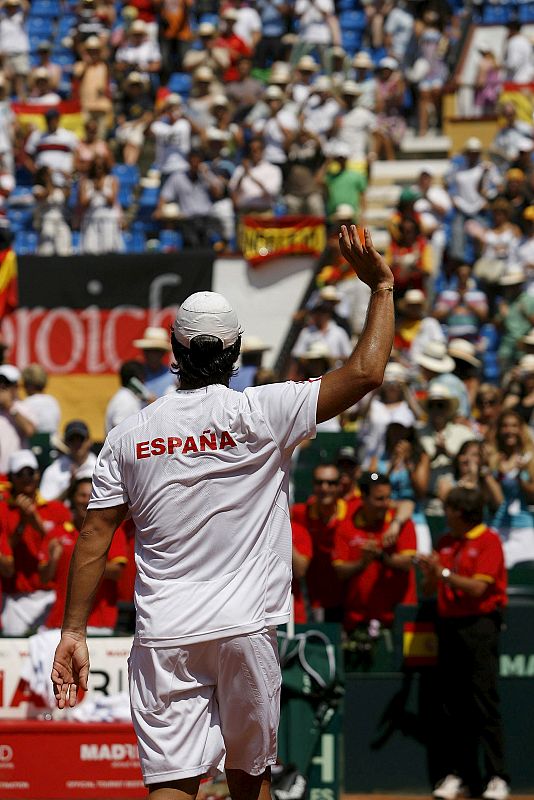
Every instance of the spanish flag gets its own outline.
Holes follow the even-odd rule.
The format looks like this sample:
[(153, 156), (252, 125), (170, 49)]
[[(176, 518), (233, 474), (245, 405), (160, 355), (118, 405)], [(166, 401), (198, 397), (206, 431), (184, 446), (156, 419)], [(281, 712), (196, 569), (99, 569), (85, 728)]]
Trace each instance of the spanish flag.
[(435, 666), (437, 662), (438, 648), (438, 642), (434, 624), (430, 622), (405, 622), (403, 630), (403, 654), (405, 667)]
[(15, 252), (9, 248), (4, 250), (0, 250), (0, 319), (17, 308), (18, 303), (17, 258)]
[(82, 138), (84, 133), (83, 124), (83, 117), (79, 100), (68, 100), (52, 106), (26, 103), (13, 102), (11, 107), (22, 129), (36, 128), (44, 132), (46, 130), (45, 113), (52, 108), (56, 108), (60, 114), (60, 119), (59, 123), (61, 127), (71, 131)]

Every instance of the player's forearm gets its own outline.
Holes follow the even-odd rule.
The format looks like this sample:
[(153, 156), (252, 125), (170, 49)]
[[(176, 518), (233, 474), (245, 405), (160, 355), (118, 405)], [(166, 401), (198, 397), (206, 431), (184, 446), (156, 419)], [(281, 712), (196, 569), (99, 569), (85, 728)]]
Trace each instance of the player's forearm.
[(385, 368), (391, 352), (394, 333), (394, 315), (393, 292), (378, 286), (379, 291), (371, 295), (366, 325), (352, 354), (343, 366), (325, 375), (322, 380), (318, 410), (317, 421), (322, 422), (338, 415), (361, 399), (366, 394), (381, 385)]
[(107, 509), (99, 509), (88, 512), (81, 532), (75, 545), (69, 572), (67, 598), (62, 630), (75, 635), (85, 636), (87, 622), (97, 590), (105, 570), (107, 561), (107, 554), (115, 531), (127, 512), (125, 506)]

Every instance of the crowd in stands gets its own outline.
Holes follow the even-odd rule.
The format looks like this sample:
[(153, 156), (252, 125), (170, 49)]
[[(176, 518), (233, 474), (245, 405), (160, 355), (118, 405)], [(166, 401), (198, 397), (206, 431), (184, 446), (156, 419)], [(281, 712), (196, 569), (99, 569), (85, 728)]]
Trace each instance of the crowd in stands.
[[(59, 254), (181, 249), (200, 245), (222, 250), (236, 250), (236, 222), (241, 214), (314, 214), (335, 225), (338, 206), (350, 206), (353, 220), (361, 217), (370, 169), (377, 158), (394, 159), (408, 126), (422, 136), (440, 129), (442, 92), (451, 83), (459, 45), (474, 14), (460, 3), (371, 0), (220, 0), (130, 0), (4, 0), (0, 12), (0, 220), (3, 238), (13, 238), (19, 253)], [(398, 228), (401, 251), (430, 238), (437, 249), (436, 221), (453, 227), (455, 252), (461, 247), (465, 217), (475, 217), (510, 179), (505, 169), (485, 171), (479, 209), (473, 201), (479, 180), (465, 180), (459, 169), (446, 187), (454, 203), (427, 200), (439, 187), (422, 183), (420, 229), (406, 224)], [(503, 79), (526, 82), (533, 76), (530, 42), (510, 17), (508, 40), (501, 54), (483, 42), (478, 56), (473, 113), (496, 114)], [(532, 124), (512, 120), (504, 109), (507, 122), (494, 152), (508, 162), (520, 159), (519, 149), (532, 139)], [(522, 216), (518, 196), (529, 188), (528, 176), (515, 181), (514, 216)], [(523, 156), (522, 173), (531, 160)]]

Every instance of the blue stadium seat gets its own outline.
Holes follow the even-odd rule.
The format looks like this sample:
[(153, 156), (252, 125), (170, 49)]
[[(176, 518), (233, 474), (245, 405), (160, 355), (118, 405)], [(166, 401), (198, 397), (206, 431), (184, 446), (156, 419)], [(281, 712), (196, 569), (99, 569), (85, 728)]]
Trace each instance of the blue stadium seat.
[(72, 66), (76, 60), (76, 56), (74, 52), (69, 50), (63, 49), (59, 49), (53, 51), (51, 58), (52, 62), (58, 64), (59, 66), (66, 67)]
[(112, 174), (116, 176), (121, 186), (126, 185), (132, 188), (139, 183), (140, 175), (139, 169), (137, 165), (117, 164), (112, 169)]
[(350, 30), (353, 31), (360, 31), (364, 30), (367, 24), (365, 13), (359, 10), (353, 10), (349, 11), (342, 11), (339, 17), (339, 21), (342, 32)]
[(480, 331), (480, 338), (485, 344), (485, 353), (496, 352), (499, 346), (500, 336), (494, 324), (490, 323), (482, 324)]
[(137, 230), (135, 231), (127, 231), (122, 233), (126, 252), (129, 253), (143, 253), (146, 249), (146, 239), (145, 234)]
[(74, 253), (79, 254), (80, 250), (80, 240), (81, 236), (80, 231), (72, 231), (71, 236), (71, 243), (72, 249)]
[(354, 30), (342, 30), (342, 46), (349, 55), (353, 55), (361, 49), (362, 37), (361, 32)]
[(185, 97), (189, 95), (192, 83), (192, 77), (187, 73), (176, 72), (171, 75), (168, 82), (167, 87), (171, 92), (175, 92)]
[(36, 232), (30, 231), (20, 231), (15, 234), (14, 246), (15, 252), (19, 255), (27, 255), (34, 254), (36, 251), (38, 243), (38, 236)]
[(29, 19), (36, 17), (40, 17), (55, 18), (59, 16), (61, 11), (60, 3), (55, 0), (35, 0), (31, 4), (29, 10)]
[(53, 29), (53, 20), (49, 17), (29, 17), (27, 24), (27, 32), (30, 37), (39, 36), (43, 39), (48, 39), (52, 37)]
[(518, 18), (521, 23), (526, 23), (534, 21), (534, 3), (527, 2), (519, 6)]
[(71, 31), (76, 25), (76, 16), (71, 14), (65, 14), (59, 19), (56, 34), (56, 38), (63, 38), (68, 35)]
[(487, 4), (484, 9), (482, 16), (482, 20), (484, 24), (507, 24), (510, 20), (513, 9), (508, 4), (502, 5)]
[(339, 12), (354, 10), (358, 4), (356, 0), (340, 0), (337, 5)]
[(183, 237), (179, 231), (171, 230), (161, 230), (159, 236), (160, 244), (162, 252), (169, 252), (181, 250), (183, 246)]
[(33, 223), (33, 207), (8, 207), (7, 211), (7, 215), (12, 231), (17, 232), (31, 230)]
[(500, 378), (500, 366), (497, 353), (488, 352), (483, 354), (482, 358), (483, 364), (483, 371), (484, 379), (492, 383), (497, 383)]
[(206, 23), (210, 23), (218, 29), (219, 23), (219, 17), (217, 14), (205, 13), (200, 16), (199, 23), (200, 24)]

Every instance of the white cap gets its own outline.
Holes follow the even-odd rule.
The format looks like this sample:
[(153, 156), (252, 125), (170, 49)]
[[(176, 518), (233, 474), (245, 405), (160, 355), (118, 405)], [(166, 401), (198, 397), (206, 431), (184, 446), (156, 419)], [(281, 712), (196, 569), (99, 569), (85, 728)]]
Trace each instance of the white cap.
[(98, 50), (102, 49), (102, 43), (98, 36), (93, 35), (88, 37), (84, 44), (85, 50), (95, 49), (99, 49)]
[(452, 372), (455, 366), (453, 358), (447, 354), (447, 349), (444, 342), (436, 341), (428, 341), (420, 354), (416, 354), (414, 359), (417, 364), (433, 372), (444, 374)]
[(21, 374), (18, 368), (12, 365), (8, 364), (0, 365), (0, 376), (10, 383), (15, 384), (19, 382), (21, 378)]
[(7, 466), (7, 472), (9, 473), (16, 474), (25, 468), (30, 468), (37, 471), (39, 468), (37, 458), (31, 450), (19, 450), (14, 452), (9, 456)]
[(397, 362), (389, 362), (386, 366), (384, 373), (383, 383), (404, 383), (407, 381), (408, 373), (404, 366)]
[(210, 36), (216, 33), (216, 27), (212, 23), (208, 22), (204, 22), (199, 25), (198, 30), (198, 34), (201, 36)]
[(406, 292), (403, 299), (405, 304), (415, 305), (424, 304), (425, 302), (425, 296), (423, 292), (419, 289), (411, 289)]
[(32, 71), (32, 77), (34, 80), (43, 79), (49, 80), (49, 70), (45, 67), (38, 67)]
[(182, 98), (179, 94), (175, 93), (171, 93), (165, 98), (164, 103), (165, 107), (182, 106)]
[(214, 75), (213, 70), (209, 67), (205, 65), (197, 67), (193, 74), (193, 78), (198, 81), (204, 82), (208, 82), (214, 80)]
[(143, 20), (139, 19), (135, 19), (131, 25), (130, 24), (129, 32), (135, 34), (147, 34), (147, 25)]
[(377, 67), (379, 69), (387, 69), (394, 70), (398, 69), (399, 65), (396, 59), (390, 56), (387, 56), (379, 60)]
[(336, 290), (335, 286), (324, 286), (319, 292), (319, 296), (321, 301), (339, 303), (343, 296)]
[(276, 85), (269, 85), (266, 89), (264, 95), (264, 99), (269, 100), (282, 100), (284, 97), (284, 93), (282, 89)]
[(312, 89), (317, 92), (326, 92), (331, 91), (332, 87), (332, 82), (329, 77), (324, 75), (320, 75), (314, 83)]
[(352, 61), (352, 66), (355, 68), (372, 69), (374, 65), (372, 60), (369, 54), (365, 51), (359, 51), (354, 57)]
[(464, 145), (464, 151), (478, 152), (482, 151), (483, 148), (481, 140), (479, 138), (472, 136), (474, 137), (469, 137), (466, 141)]
[(224, 350), (236, 342), (240, 334), (239, 322), (236, 314), (226, 299), (218, 293), (207, 291), (202, 291), (190, 295), (183, 303), (179, 309), (173, 327), (175, 338), (183, 345), (189, 348), (192, 340), (197, 336), (206, 335), (218, 338), (222, 341)]
[(212, 97), (210, 105), (212, 107), (223, 107), (228, 106), (229, 102), (227, 97), (222, 94), (217, 94)]

